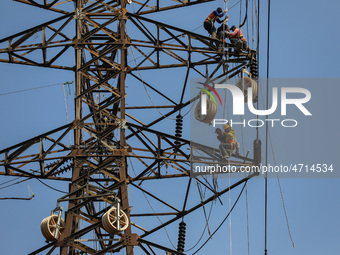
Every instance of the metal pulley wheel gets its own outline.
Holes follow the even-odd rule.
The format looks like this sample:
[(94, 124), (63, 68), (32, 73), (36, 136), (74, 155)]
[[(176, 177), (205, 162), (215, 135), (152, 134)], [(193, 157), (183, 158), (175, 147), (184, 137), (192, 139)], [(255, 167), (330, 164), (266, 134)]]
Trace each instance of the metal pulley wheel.
[(103, 227), (108, 233), (113, 234), (118, 234), (128, 228), (129, 223), (129, 220), (127, 216), (124, 212), (123, 210), (120, 210), (119, 220), (116, 219), (118, 219), (117, 215), (118, 213), (117, 207), (113, 207), (105, 213), (102, 217), (102, 223)]
[(247, 103), (247, 98), (248, 92), (247, 94), (248, 88), (252, 88), (252, 102), (257, 97), (258, 91), (258, 85), (256, 81), (248, 77), (244, 77), (243, 80), (243, 87), (242, 84), (242, 79), (240, 79), (236, 82), (236, 86), (239, 88), (243, 91), (244, 91), (244, 102)]
[(195, 109), (195, 116), (196, 120), (197, 120), (204, 123), (211, 123), (214, 118), (215, 118), (217, 111), (217, 107), (214, 101), (208, 98), (207, 99), (207, 113), (206, 115), (202, 115), (201, 112), (201, 101), (198, 103)]
[[(62, 233), (65, 227), (64, 221), (61, 217), (60, 220), (59, 228), (57, 225), (58, 219), (58, 215), (51, 215), (51, 216), (44, 218), (41, 223), (41, 231), (43, 235), (46, 239), (48, 241), (54, 241), (58, 239)], [(57, 235), (56, 233), (57, 231)]]

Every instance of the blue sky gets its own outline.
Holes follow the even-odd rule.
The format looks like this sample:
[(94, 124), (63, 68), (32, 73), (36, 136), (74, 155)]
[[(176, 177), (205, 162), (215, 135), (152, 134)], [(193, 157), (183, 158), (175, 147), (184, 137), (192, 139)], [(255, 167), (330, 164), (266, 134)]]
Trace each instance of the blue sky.
[[(339, 78), (339, 51), (337, 47), (340, 37), (339, 29), (340, 21), (340, 2), (332, 0), (322, 1), (272, 1), (270, 41), (270, 78)], [(334, 255), (339, 253), (340, 222), (339, 218), (340, 210), (339, 198), (340, 192), (340, 179), (308, 178), (280, 179), (291, 231), (296, 248), (292, 248), (288, 234), (277, 179), (269, 179), (268, 254), (317, 255), (323, 254)], [(4, 96), (0, 96), (1, 121), (0, 150), (66, 123), (63, 89), (60, 85), (47, 88)], [(40, 222), (55, 206), (60, 194), (47, 188), (35, 180), (30, 180), (28, 184), (37, 196), (31, 201), (1, 201), (0, 241), (2, 254), (26, 254), (44, 245), (43, 237), (40, 233)], [(61, 83), (74, 80), (72, 72), (22, 66), (0, 63), (2, 80), (0, 90), (0, 94), (30, 88)], [(0, 1), (2, 27), (0, 33), (0, 38), (19, 32), (59, 15), (11, 1)], [(256, 179), (249, 182), (248, 187), (250, 238), (250, 254), (263, 254), (264, 246), (264, 199), (264, 179)], [(190, 7), (183, 10), (175, 10), (152, 16), (157, 20), (190, 30), (206, 35), (206, 31), (201, 26), (203, 21), (210, 12), (218, 6), (222, 6), (223, 0)], [(288, 159), (284, 156), (290, 155), (292, 161), (300, 157), (306, 158), (318, 148), (300, 146), (292, 148), (291, 144), (295, 145), (300, 135), (309, 129), (306, 123), (305, 129), (291, 135), (281, 133), (273, 134), (273, 141), (277, 159), (283, 161)], [(245, 200), (243, 198), (232, 215), (232, 250), (234, 254), (246, 254)], [(229, 239), (230, 241), (229, 220), (220, 233), (198, 254), (230, 254)], [(260, 76), (266, 77), (266, 43), (267, 1), (261, 1)], [(0, 197), (17, 196), (28, 196), (26, 183), (22, 183), (0, 191)], [(313, 117), (309, 123), (318, 125), (319, 129), (331, 135), (338, 136), (334, 127), (335, 122), (325, 123)], [(239, 4), (230, 11), (229, 24), (239, 24)], [(217, 226), (224, 212), (216, 212), (211, 224), (213, 229)], [(66, 96), (69, 118), (73, 117), (72, 96)], [(46, 182), (57, 188), (67, 190), (67, 183)], [(313, 93), (326, 93), (333, 89), (328, 86), (313, 90)], [(332, 146), (329, 153), (336, 157), (337, 147)], [(0, 184), (12, 178), (1, 176)], [(337, 108), (336, 99), (331, 103), (326, 104)], [(234, 5), (237, 0), (228, 1), (228, 6)], [(171, 95), (176, 94), (175, 90), (165, 90)], [(171, 240), (177, 242), (176, 231)], [(269, 162), (273, 162), (272, 154), (269, 152)], [(238, 189), (230, 195), (235, 199)], [(188, 237), (188, 244), (195, 242)], [(135, 99), (136, 95), (132, 95), (131, 100)], [(310, 139), (315, 139), (312, 132)], [(318, 106), (323, 107), (322, 101)]]

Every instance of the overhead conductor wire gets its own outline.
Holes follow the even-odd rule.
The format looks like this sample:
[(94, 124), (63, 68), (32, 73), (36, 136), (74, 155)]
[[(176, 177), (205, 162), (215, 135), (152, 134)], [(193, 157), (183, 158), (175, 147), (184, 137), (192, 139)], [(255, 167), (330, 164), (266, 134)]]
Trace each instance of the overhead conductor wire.
[(242, 194), (245, 188), (247, 181), (246, 181), (242, 188), (242, 189), (239, 194), (236, 200), (231, 208), (229, 212), (216, 229), (207, 239), (194, 253), (191, 254), (193, 255), (200, 251), (208, 242), (213, 235), (217, 232), (228, 218), (236, 205)]
[[(267, 70), (266, 75), (267, 73), (266, 92), (266, 109), (270, 108), (269, 107), (269, 94), (268, 96), (269, 90), (269, 80), (270, 52), (270, 0), (268, 0), (268, 17), (267, 26), (268, 24), (267, 31)], [(268, 214), (268, 177), (266, 172), (265, 174), (265, 251), (265, 255), (267, 255), (267, 228), (268, 226), (267, 222)], [(266, 145), (265, 160), (265, 164), (268, 165), (268, 119), (268, 115), (266, 115)]]

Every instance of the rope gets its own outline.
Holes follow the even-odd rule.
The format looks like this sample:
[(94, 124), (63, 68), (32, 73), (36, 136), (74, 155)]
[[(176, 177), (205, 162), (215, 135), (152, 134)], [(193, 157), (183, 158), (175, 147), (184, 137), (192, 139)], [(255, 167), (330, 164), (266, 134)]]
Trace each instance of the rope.
[[(150, 100), (150, 101), (159, 114), (163, 117), (167, 119), (173, 120), (177, 120), (174, 118), (170, 118), (166, 116), (162, 113), (159, 110), (154, 103), (145, 85), (141, 74), (138, 68), (137, 70), (138, 72), (144, 88)], [(137, 66), (137, 62), (133, 51), (131, 47), (128, 49), (131, 49), (132, 54), (135, 61), (136, 66)]]
[[(141, 191), (146, 200), (148, 204), (152, 210), (155, 215), (156, 213), (150, 202), (147, 197), (143, 191)], [(163, 227), (166, 233), (168, 239), (173, 248), (176, 249), (176, 248), (172, 242), (165, 226)], [(131, 167), (135, 175), (136, 177), (137, 175), (133, 166), (131, 158), (129, 156), (129, 162), (130, 160)], [(163, 223), (159, 217), (160, 216), (156, 215), (157, 218), (161, 224), (162, 226), (163, 224)]]
[[(195, 248), (200, 242), (202, 239), (206, 230), (208, 225), (206, 224), (204, 229), (199, 239), (194, 246), (189, 249), (183, 252), (188, 252)], [(213, 203), (211, 203), (210, 212), (209, 210), (208, 221), (210, 218), (213, 206)]]
[[(232, 228), (231, 213), (231, 190), (229, 190), (229, 209), (230, 213), (229, 222), (230, 240), (230, 255), (232, 255)], [(229, 171), (229, 187), (231, 186), (231, 182), (230, 181), (231, 177), (231, 173)]]
[(202, 193), (200, 183), (199, 184), (196, 180), (196, 183), (198, 190), (200, 198), (202, 205), (203, 210), (206, 222), (206, 223), (208, 230), (209, 235), (211, 235), (210, 226), (209, 227), (208, 216), (207, 218), (205, 207), (204, 208)]
[(246, 203), (246, 211), (247, 227), (247, 241), (248, 255), (250, 255), (250, 235), (249, 224), (249, 220), (248, 211), (249, 213), (248, 206), (248, 195), (247, 184), (245, 189)]
[[(282, 188), (280, 182), (279, 176), (277, 172), (276, 175), (280, 192), (280, 194), (282, 202), (284, 212), (286, 221), (287, 228), (290, 239), (292, 243), (293, 248), (295, 248), (295, 246), (291, 233), (289, 224), (288, 217), (285, 205), (285, 201), (284, 200)], [(274, 164), (277, 165), (277, 164), (274, 152), (274, 148), (272, 142), (270, 132), (269, 134), (269, 139), (271, 147), (271, 149), (273, 156)]]
[[(69, 85), (70, 83), (68, 82), (66, 83), (65, 84), (64, 82), (63, 87), (64, 101), (66, 114), (67, 122), (68, 125), (69, 123), (68, 113), (67, 106), (66, 96), (65, 89), (65, 85), (67, 84)], [(70, 145), (72, 145), (71, 135), (69, 131), (69, 137)]]
[[(245, 188), (246, 206), (246, 210), (247, 228), (247, 241), (248, 255), (250, 255), (250, 237), (249, 224), (249, 220), (248, 199), (248, 191), (247, 184)], [(244, 128), (242, 124), (241, 129), (242, 151), (243, 155), (245, 155), (244, 144)], [(240, 118), (241, 122), (243, 122), (243, 119), (241, 115)]]
[(241, 0), (240, 0), (237, 2), (231, 7), (228, 9), (230, 10), (235, 7), (235, 6), (241, 2)]
[[(134, 61), (143, 57), (145, 56), (140, 56), (138, 57), (133, 60), (128, 61), (127, 63), (130, 63)], [(200, 26), (192, 30), (189, 30), (193, 32), (194, 31), (195, 31), (200, 28), (204, 26), (202, 25), (200, 25)], [(148, 55), (153, 51), (148, 51), (150, 52), (146, 53), (146, 55)], [(176, 39), (171, 39), (169, 42), (169, 43), (175, 40)]]
[(27, 185), (29, 197), (30, 196), (32, 199), (35, 195), (29, 185), (27, 181), (25, 181)]
[(229, 212), (226, 216), (222, 221), (220, 224), (212, 234), (212, 235), (208, 237), (209, 238), (205, 241), (206, 242), (202, 244), (199, 249), (196, 250), (192, 255), (196, 254), (199, 251), (206, 245), (209, 240), (221, 227), (228, 218), (232, 211), (235, 207), (242, 194), (247, 182), (248, 181), (246, 181), (241, 191), (233, 205)]

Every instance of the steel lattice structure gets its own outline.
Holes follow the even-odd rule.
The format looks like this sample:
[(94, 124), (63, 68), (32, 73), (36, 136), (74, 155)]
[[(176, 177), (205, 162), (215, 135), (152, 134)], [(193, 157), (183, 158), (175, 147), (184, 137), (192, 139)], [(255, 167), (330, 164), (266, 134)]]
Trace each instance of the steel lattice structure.
[[(137, 253), (156, 254), (159, 249), (174, 254), (184, 253), (153, 241), (149, 237), (207, 204), (252, 177), (245, 178), (219, 191), (210, 186), (208, 181), (198, 181), (208, 189), (211, 194), (205, 200), (188, 203), (193, 179), (189, 178), (190, 163), (189, 140), (162, 130), (160, 125), (170, 116), (172, 117), (182, 110), (189, 108), (191, 100), (186, 101), (184, 96), (192, 72), (210, 80), (222, 79), (226, 76), (232, 77), (238, 74), (242, 68), (256, 66), (256, 52), (251, 50), (237, 55), (230, 46), (229, 57), (226, 61), (222, 53), (218, 53), (217, 41), (208, 37), (150, 19), (144, 15), (207, 2), (212, 0), (182, 1), (132, 1), (140, 7), (135, 12), (127, 11), (127, 0), (116, 1), (102, 0), (75, 0), (71, 1), (57, 0), (15, 0), (19, 2), (59, 13), (60, 17), (32, 28), (0, 40), (0, 62), (68, 70), (75, 73), (75, 118), (73, 122), (0, 151), (4, 158), (0, 162), (3, 169), (0, 174), (7, 175), (66, 181), (70, 182), (69, 194), (57, 201), (68, 201), (68, 207), (65, 214), (65, 229), (60, 238), (31, 253), (32, 254), (51, 253), (60, 246), (60, 254), (104, 254), (108, 252), (117, 252), (125, 248), (127, 254), (134, 254), (134, 250), (138, 249)], [(139, 226), (133, 222), (123, 233), (115, 236), (106, 232), (102, 226), (101, 217), (115, 201), (115, 197), (119, 199), (121, 207), (130, 220), (159, 216), (170, 217), (167, 221), (149, 226)], [(181, 67), (186, 69), (184, 83), (175, 85), (181, 96), (176, 100), (171, 99), (155, 85), (147, 82), (138, 75), (140, 71)], [(141, 185), (148, 182), (156, 182), (162, 179), (171, 181), (184, 178), (186, 184), (180, 208), (167, 202), (155, 191), (148, 190)], [(135, 80), (159, 96), (166, 104), (160, 105), (126, 106), (126, 86), (127, 76)], [(131, 210), (128, 193), (128, 186), (151, 197), (167, 208), (167, 212), (143, 212), (143, 208)], [(156, 107), (165, 111), (162, 115), (150, 116), (146, 121), (128, 111), (142, 109), (152, 109)], [(196, 145), (213, 160), (222, 160), (218, 150), (204, 146)], [(97, 249), (78, 240), (93, 232), (99, 245)], [(235, 156), (234, 165), (259, 164), (252, 159), (241, 156)], [(60, 64), (62, 56), (74, 54), (74, 64)], [(73, 146), (67, 146), (62, 140), (73, 131)], [(131, 168), (131, 159), (140, 164), (134, 175)], [(133, 49), (139, 57), (133, 61), (128, 61), (131, 56), (129, 49)], [(95, 98), (98, 93), (105, 94), (105, 99), (99, 101)], [(34, 35), (42, 39), (39, 43), (31, 41)], [(237, 63), (234, 68), (228, 69), (229, 63)], [(86, 221), (86, 226), (80, 227), (79, 221)], [(100, 210), (94, 205), (102, 204)], [(85, 138), (84, 133), (91, 138)]]

